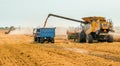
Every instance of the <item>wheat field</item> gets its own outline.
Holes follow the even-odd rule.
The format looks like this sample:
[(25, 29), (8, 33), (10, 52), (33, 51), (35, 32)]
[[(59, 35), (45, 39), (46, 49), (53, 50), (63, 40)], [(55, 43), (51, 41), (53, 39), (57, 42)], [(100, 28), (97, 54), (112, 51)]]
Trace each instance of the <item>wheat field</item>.
[(2, 30), (0, 32), (0, 66), (120, 66), (120, 42), (106, 43), (108, 42), (100, 43), (92, 43), (94, 44), (82, 43), (65, 42), (58, 42), (54, 44), (49, 43), (41, 44), (33, 42), (33, 36), (27, 35), (5, 35), (4, 32), (6, 31)]

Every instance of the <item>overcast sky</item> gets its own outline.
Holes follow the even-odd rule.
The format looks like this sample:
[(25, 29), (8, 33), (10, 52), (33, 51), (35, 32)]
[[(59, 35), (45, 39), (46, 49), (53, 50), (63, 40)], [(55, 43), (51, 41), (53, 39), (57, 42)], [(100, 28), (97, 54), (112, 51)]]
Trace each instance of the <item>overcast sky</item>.
[[(102, 16), (112, 20), (114, 24), (114, 26), (120, 26), (120, 0), (0, 0), (0, 27), (5, 26), (22, 26), (26, 27), (30, 26), (35, 27), (40, 26), (42, 27), (45, 19), (49, 13), (52, 13), (60, 15), (65, 16), (72, 18), (81, 20), (82, 17), (91, 16)], [(48, 21), (47, 26), (79, 26), (79, 23), (75, 23), (71, 21), (61, 19), (53, 17), (51, 17)]]

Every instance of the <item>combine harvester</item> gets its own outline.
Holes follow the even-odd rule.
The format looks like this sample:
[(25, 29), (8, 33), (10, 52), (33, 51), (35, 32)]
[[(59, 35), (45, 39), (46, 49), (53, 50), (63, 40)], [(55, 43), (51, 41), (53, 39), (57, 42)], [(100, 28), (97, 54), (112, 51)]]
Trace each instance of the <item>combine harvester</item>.
[(81, 18), (84, 20), (82, 21), (66, 17), (53, 14), (49, 14), (46, 19), (43, 27), (45, 28), (47, 21), (50, 16), (52, 16), (64, 19), (70, 20), (76, 22), (81, 23), (82, 30), (80, 30), (82, 31), (78, 33), (74, 33), (67, 36), (69, 37), (74, 36), (74, 38), (71, 38), (78, 42), (83, 42), (81, 43), (86, 42), (91, 43), (96, 42), (103, 41), (107, 42), (105, 41), (109, 42), (113, 42), (113, 36), (108, 33), (111, 32), (109, 31), (114, 32), (112, 22), (113, 21), (109, 20), (108, 21), (103, 17), (96, 17), (98, 16), (91, 17), (87, 17)]
[(6, 33), (5, 31), (5, 34), (9, 34), (11, 31), (15, 30), (15, 27), (13, 26), (12, 25)]

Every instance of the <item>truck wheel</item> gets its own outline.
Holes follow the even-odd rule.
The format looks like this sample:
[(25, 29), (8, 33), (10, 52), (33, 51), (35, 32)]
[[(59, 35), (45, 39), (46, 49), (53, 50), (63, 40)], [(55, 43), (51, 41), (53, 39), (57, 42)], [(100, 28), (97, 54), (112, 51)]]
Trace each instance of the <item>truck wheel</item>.
[(51, 38), (51, 43), (54, 43), (54, 38)]
[(113, 42), (113, 36), (111, 35), (109, 35), (107, 41), (108, 42)]
[(81, 42), (86, 42), (86, 35), (84, 31), (83, 31), (80, 33), (79, 42), (83, 43)]
[(44, 38), (40, 38), (40, 43), (44, 43)]
[(40, 38), (38, 37), (36, 38), (38, 43), (40, 42)]
[(87, 42), (89, 43), (93, 43), (93, 39), (92, 35), (88, 35), (87, 38)]
[(34, 37), (34, 42), (37, 42), (37, 37)]

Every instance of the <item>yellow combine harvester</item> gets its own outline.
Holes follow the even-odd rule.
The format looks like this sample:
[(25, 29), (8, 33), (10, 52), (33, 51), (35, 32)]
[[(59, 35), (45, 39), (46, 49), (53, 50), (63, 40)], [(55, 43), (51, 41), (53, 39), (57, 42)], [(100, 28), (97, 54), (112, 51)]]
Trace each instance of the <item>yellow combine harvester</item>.
[(91, 17), (87, 17), (81, 18), (84, 20), (82, 21), (66, 17), (53, 14), (49, 14), (45, 21), (44, 26), (45, 28), (48, 19), (51, 15), (52, 16), (60, 18), (69, 20), (74, 21), (80, 23), (81, 23), (82, 29), (82, 31), (78, 33), (74, 33), (67, 36), (74, 36), (74, 38), (72, 38), (78, 42), (86, 42), (91, 43), (95, 41), (98, 41), (96, 42), (101, 41), (113, 42), (113, 36), (108, 34), (110, 33), (108, 32), (113, 31), (113, 27), (112, 22), (111, 20), (107, 20), (103, 17), (99, 17), (95, 16)]
[(110, 20), (107, 21), (104, 17), (99, 17), (93, 16), (95, 17), (85, 17), (81, 19), (83, 19), (85, 23), (83, 27), (83, 29), (80, 35), (80, 42), (86, 42), (86, 41), (90, 43), (91, 43), (95, 40), (98, 41), (102, 41), (113, 42), (113, 38), (110, 34), (109, 36), (109, 31), (113, 31), (113, 28), (112, 21)]

